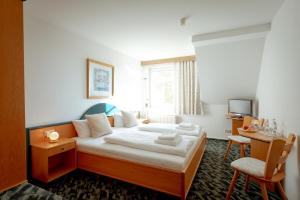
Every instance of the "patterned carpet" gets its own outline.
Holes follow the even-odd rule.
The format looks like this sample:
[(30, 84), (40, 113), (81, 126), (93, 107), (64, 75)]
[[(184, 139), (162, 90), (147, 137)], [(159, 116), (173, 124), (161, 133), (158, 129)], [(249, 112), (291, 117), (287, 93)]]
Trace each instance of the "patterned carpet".
[[(82, 199), (96, 200), (101, 199), (114, 199), (123, 200), (128, 199), (136, 200), (143, 199), (147, 200), (162, 199), (162, 200), (177, 199), (177, 198), (169, 195), (120, 181), (81, 170), (77, 170), (52, 182), (46, 186), (41, 186), (48, 190), (69, 200)], [(204, 156), (197, 173), (189, 193), (186, 199), (194, 199), (223, 200), (225, 199), (227, 190), (233, 174), (230, 166), (230, 162), (240, 157), (238, 147), (233, 147), (230, 153), (227, 161), (223, 161), (223, 157), (227, 142), (222, 140), (209, 139)], [(249, 193), (245, 193), (243, 189), (244, 185), (244, 177), (241, 175), (232, 195), (232, 199), (236, 200), (261, 199), (260, 190), (257, 185), (251, 183), (249, 189)], [(274, 193), (269, 193), (269, 198), (272, 200), (281, 199)]]
[(24, 183), (7, 191), (0, 193), (0, 199), (3, 200), (62, 200), (63, 198), (50, 192), (38, 187), (28, 183)]

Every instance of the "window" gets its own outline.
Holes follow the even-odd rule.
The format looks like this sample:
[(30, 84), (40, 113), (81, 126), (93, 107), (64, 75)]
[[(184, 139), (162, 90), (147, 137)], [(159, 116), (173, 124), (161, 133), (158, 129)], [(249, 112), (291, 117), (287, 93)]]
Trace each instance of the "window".
[(199, 90), (197, 68), (195, 64), (195, 60), (192, 59), (188, 60), (176, 61), (162, 64), (149, 64), (144, 68), (145, 92), (143, 95), (145, 104), (145, 115), (153, 116), (172, 115), (193, 115), (202, 114), (202, 107), (200, 99), (200, 94)]
[(152, 66), (149, 70), (149, 100), (150, 110), (149, 110), (151, 114), (174, 114), (175, 112), (175, 85), (176, 87), (175, 78), (175, 65), (171, 63), (167, 64), (159, 65)]

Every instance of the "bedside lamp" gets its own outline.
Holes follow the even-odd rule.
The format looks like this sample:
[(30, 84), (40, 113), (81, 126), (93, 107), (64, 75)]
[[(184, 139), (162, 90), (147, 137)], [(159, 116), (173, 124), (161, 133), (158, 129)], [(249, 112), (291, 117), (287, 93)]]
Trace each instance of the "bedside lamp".
[(54, 143), (58, 141), (59, 137), (59, 133), (54, 130), (47, 130), (49, 131), (45, 131), (45, 137), (48, 139), (50, 143)]

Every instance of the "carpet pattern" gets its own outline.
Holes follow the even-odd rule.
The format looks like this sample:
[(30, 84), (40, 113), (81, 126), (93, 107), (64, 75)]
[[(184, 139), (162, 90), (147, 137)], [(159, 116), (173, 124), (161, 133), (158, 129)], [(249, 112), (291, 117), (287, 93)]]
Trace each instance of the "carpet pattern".
[[(54, 181), (43, 187), (48, 190), (69, 200), (81, 199), (100, 200), (112, 199), (129, 200), (151, 200), (157, 199), (166, 200), (178, 199), (178, 198), (159, 192), (117, 180), (81, 170), (77, 170)], [(209, 139), (207, 147), (201, 163), (189, 192), (187, 198), (188, 199), (193, 199), (224, 200), (233, 174), (230, 164), (232, 161), (239, 158), (239, 150), (238, 146), (233, 146), (228, 156), (227, 162), (222, 159), (226, 148), (227, 142), (222, 140)], [(261, 199), (259, 187), (255, 183), (250, 183), (249, 192), (245, 193), (243, 189), (244, 187), (244, 176), (240, 176), (232, 196), (232, 200), (248, 200), (252, 199), (256, 200)], [(280, 199), (276, 193), (269, 192), (269, 200), (276, 200)], [(154, 174), (152, 178), (156, 178)]]
[(24, 183), (7, 191), (0, 193), (0, 200), (62, 200), (63, 198), (50, 192), (38, 187), (28, 183)]

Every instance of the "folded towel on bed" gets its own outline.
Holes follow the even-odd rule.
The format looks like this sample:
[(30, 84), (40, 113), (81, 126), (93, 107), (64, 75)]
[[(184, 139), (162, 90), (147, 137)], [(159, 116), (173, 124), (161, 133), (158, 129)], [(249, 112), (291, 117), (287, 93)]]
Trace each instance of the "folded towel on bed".
[(195, 136), (199, 137), (200, 136), (202, 131), (202, 127), (198, 127), (200, 128), (197, 128), (193, 130), (186, 130), (176, 129), (176, 133), (179, 135), (182, 135)]
[(177, 138), (178, 134), (176, 133), (166, 133), (162, 134), (158, 136), (158, 140), (173, 140)]
[(192, 131), (196, 129), (196, 127), (195, 126), (191, 127), (183, 127), (179, 125), (176, 127), (176, 129), (188, 131)]
[(123, 132), (125, 133), (115, 133), (105, 136), (104, 139), (105, 142), (120, 145), (143, 150), (161, 153), (170, 154), (185, 157), (187, 153), (192, 146), (196, 140), (191, 138), (189, 139), (182, 139), (180, 143), (175, 146), (165, 145), (155, 143), (157, 136), (151, 134), (135, 133), (129, 133)]
[(151, 123), (147, 124), (143, 124), (138, 126), (138, 129), (142, 131), (146, 131), (162, 133), (175, 133), (175, 127), (178, 125), (174, 124), (160, 123)]
[(182, 136), (177, 135), (174, 139), (170, 140), (163, 139), (159, 139), (155, 140), (155, 143), (160, 144), (172, 146), (175, 146), (179, 144), (182, 140)]
[(195, 128), (195, 125), (191, 123), (190, 123), (183, 122), (179, 124), (180, 127), (185, 128)]

